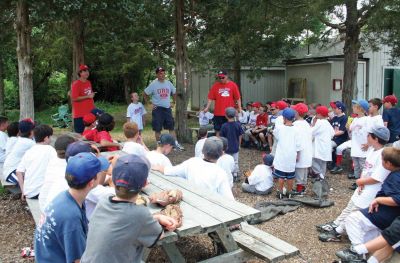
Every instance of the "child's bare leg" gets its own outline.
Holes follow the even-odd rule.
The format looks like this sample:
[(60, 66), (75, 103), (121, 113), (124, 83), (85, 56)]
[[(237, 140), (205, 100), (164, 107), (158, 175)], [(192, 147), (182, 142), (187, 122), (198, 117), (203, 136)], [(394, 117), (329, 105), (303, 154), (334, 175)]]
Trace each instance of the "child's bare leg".
[(272, 138), (272, 134), (268, 133), (267, 136), (268, 143), (271, 148), (273, 144)]
[(293, 185), (294, 179), (288, 179), (287, 182), (287, 191), (292, 191), (293, 189)]
[(284, 179), (280, 178), (279, 177), (278, 184), (278, 190), (281, 192), (283, 192), (284, 181), (286, 181)]
[(267, 142), (265, 136), (263, 132), (260, 132), (259, 135), (259, 137), (261, 141), (263, 144), (263, 145), (267, 144)]

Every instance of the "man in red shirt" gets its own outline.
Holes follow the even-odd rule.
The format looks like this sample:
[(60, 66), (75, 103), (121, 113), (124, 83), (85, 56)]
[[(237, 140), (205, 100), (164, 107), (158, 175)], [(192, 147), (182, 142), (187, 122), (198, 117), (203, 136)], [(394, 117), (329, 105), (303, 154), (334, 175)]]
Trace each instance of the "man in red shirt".
[(87, 114), (91, 112), (95, 107), (93, 98), (96, 92), (93, 92), (91, 83), (88, 79), (89, 75), (89, 69), (87, 65), (80, 65), (78, 75), (79, 79), (73, 82), (71, 89), (72, 112), (74, 123), (74, 129), (76, 133), (83, 133), (84, 129), (83, 117)]
[(215, 101), (214, 114), (213, 123), (214, 121), (214, 129), (216, 132), (217, 137), (222, 126), (227, 120), (225, 117), (225, 109), (228, 107), (235, 107), (235, 101), (238, 107), (238, 112), (242, 112), (241, 103), (241, 99), (239, 89), (237, 85), (232, 81), (228, 79), (227, 72), (224, 70), (220, 70), (217, 75), (217, 81), (213, 85), (210, 90), (208, 94), (208, 101), (207, 105), (203, 111), (206, 112), (208, 111), (212, 101)]

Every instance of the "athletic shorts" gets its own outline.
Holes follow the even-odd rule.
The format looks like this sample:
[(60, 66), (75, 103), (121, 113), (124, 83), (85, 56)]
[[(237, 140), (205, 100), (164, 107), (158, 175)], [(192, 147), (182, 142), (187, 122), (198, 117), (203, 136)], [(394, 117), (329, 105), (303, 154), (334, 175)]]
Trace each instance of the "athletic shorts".
[(389, 227), (383, 230), (381, 234), (382, 234), (383, 238), (393, 247), (393, 249), (400, 253), (400, 216), (398, 216), (392, 223)]
[(291, 172), (285, 172), (275, 169), (273, 173), (274, 177), (282, 179), (294, 179), (295, 177), (295, 171)]
[(214, 130), (216, 131), (220, 131), (223, 124), (227, 122), (227, 120), (225, 116), (214, 116), (213, 120), (214, 126)]
[(85, 128), (83, 120), (83, 117), (79, 117), (81, 118), (75, 118), (73, 119), (74, 125), (74, 131), (77, 133), (81, 133), (79, 134), (83, 133), (83, 132)]
[(169, 130), (174, 130), (174, 119), (172, 115), (172, 109), (170, 108), (166, 108), (158, 106), (155, 106), (152, 111), (152, 125), (153, 131), (157, 132), (161, 132), (163, 128)]

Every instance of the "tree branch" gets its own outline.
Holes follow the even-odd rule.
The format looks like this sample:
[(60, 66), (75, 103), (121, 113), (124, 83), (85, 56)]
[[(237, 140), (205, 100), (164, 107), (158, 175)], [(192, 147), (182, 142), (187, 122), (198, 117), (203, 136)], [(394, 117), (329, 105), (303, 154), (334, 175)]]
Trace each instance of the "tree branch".
[(281, 9), (289, 9), (300, 8), (304, 8), (308, 6), (307, 3), (303, 2), (303, 3), (297, 5), (283, 6), (276, 3), (275, 4), (273, 0), (268, 1), (274, 6)]
[(364, 26), (368, 20), (383, 4), (387, 0), (380, 0), (376, 1), (375, 5), (366, 5), (361, 8), (358, 12), (359, 16), (359, 21), (358, 23), (360, 28)]

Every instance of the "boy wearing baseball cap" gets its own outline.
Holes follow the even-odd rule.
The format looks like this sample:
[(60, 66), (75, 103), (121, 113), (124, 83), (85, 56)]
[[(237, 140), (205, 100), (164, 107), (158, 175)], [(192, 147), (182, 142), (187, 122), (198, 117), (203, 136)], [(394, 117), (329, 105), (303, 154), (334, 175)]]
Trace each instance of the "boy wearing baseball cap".
[(304, 120), (304, 118), (308, 112), (308, 106), (303, 103), (299, 103), (291, 107), (296, 111), (296, 119), (293, 124), (298, 130), (302, 139), (301, 141), (302, 149), (299, 154), (299, 157), (296, 163), (295, 175), (296, 181), (296, 189), (295, 193), (300, 195), (304, 193), (307, 183), (308, 169), (311, 167), (313, 154), (312, 149), (312, 131), (311, 127), (308, 122)]
[(327, 162), (332, 161), (332, 156), (331, 151), (332, 149), (331, 144), (331, 140), (335, 134), (334, 130), (328, 120), (329, 109), (325, 106), (318, 106), (316, 109), (316, 115), (314, 120), (314, 124), (312, 128), (313, 144), (313, 150), (312, 171), (319, 176), (319, 178), (323, 179), (325, 178)]
[(157, 142), (157, 146), (156, 150), (151, 151), (147, 152), (146, 156), (150, 162), (152, 166), (155, 165), (161, 165), (165, 167), (172, 166), (171, 162), (167, 156), (173, 149), (175, 146), (176, 148), (176, 143), (175, 139), (172, 135), (168, 134), (162, 134), (160, 137), (159, 141)]
[(277, 141), (276, 153), (274, 157), (273, 165), (275, 169), (274, 172), (274, 176), (278, 178), (278, 188), (277, 197), (282, 200), (283, 196), (283, 188), (285, 180), (287, 181), (286, 189), (288, 189), (287, 197), (290, 198), (293, 194), (292, 190), (293, 186), (293, 182), (295, 177), (295, 173), (296, 161), (299, 157), (299, 154), (302, 149), (302, 147), (300, 135), (296, 127), (293, 126), (293, 122), (295, 118), (295, 112), (292, 108), (287, 108), (282, 112), (282, 116), (284, 120), (284, 125), (276, 126), (273, 134)]
[(85, 128), (85, 129), (82, 134), (82, 136), (86, 139), (90, 141), (95, 141), (96, 137), (98, 132), (96, 128), (97, 124), (97, 119), (96, 115), (92, 113), (88, 113), (83, 117), (83, 121)]
[(103, 199), (99, 202), (90, 222), (90, 228), (87, 240), (87, 246), (81, 260), (82, 263), (97, 262), (95, 263), (122, 262), (141, 262), (144, 247), (153, 247), (159, 239), (163, 237), (163, 227), (169, 231), (175, 231), (177, 223), (173, 218), (159, 214), (151, 215), (149, 209), (144, 206), (135, 204), (138, 193), (146, 186), (150, 168), (150, 164), (146, 158), (131, 154), (118, 158), (113, 168), (112, 175), (112, 179), (115, 186), (115, 194)]
[(46, 208), (35, 231), (35, 258), (37, 262), (63, 262), (67, 263), (79, 261), (85, 249), (88, 230), (88, 223), (84, 201), (88, 193), (98, 184), (97, 179), (97, 174), (102, 170), (104, 165), (109, 163), (104, 157), (97, 158), (93, 153), (81, 153), (69, 158), (66, 169), (65, 178), (69, 186), (69, 190), (62, 192), (53, 199)]
[(383, 115), (382, 117), (385, 125), (390, 131), (391, 136), (390, 137), (389, 143), (392, 143), (399, 139), (397, 138), (400, 134), (400, 109), (396, 107), (396, 103), (397, 105), (398, 101), (395, 95), (388, 95), (383, 99), (384, 107)]
[(268, 153), (263, 156), (263, 163), (256, 166), (255, 167), (251, 174), (242, 185), (242, 191), (244, 192), (251, 193), (259, 195), (266, 195), (271, 193), (273, 188), (273, 183), (272, 168), (274, 157)]
[(340, 173), (344, 170), (341, 166), (342, 160), (342, 156), (343, 156), (341, 151), (337, 151), (338, 146), (349, 140), (349, 138), (346, 126), (348, 119), (347, 115), (345, 114), (346, 108), (344, 104), (340, 100), (335, 102), (330, 102), (330, 105), (333, 110), (334, 116), (330, 121), (333, 128), (335, 132), (334, 136), (332, 140), (332, 166), (330, 171), (335, 174)]

